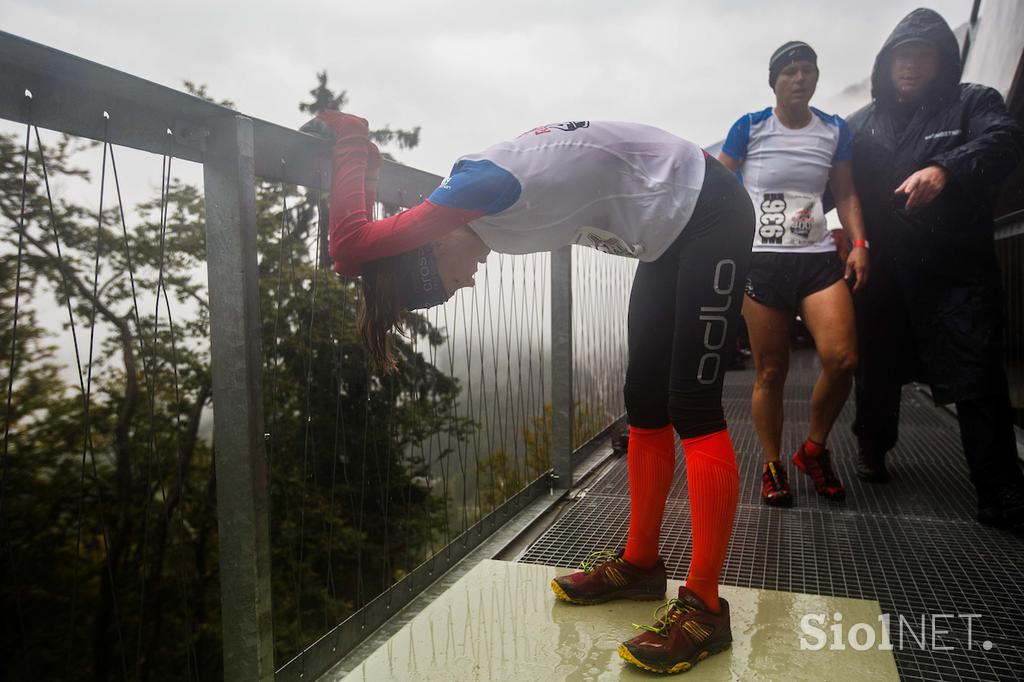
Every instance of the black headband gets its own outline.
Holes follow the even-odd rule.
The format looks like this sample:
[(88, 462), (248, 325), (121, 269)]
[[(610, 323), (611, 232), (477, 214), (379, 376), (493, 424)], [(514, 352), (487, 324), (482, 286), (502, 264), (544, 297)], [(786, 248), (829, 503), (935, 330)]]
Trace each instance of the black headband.
[(769, 85), (773, 90), (777, 78), (782, 69), (794, 61), (809, 61), (817, 67), (817, 56), (814, 50), (806, 43), (799, 41), (791, 41), (784, 44), (773, 53), (769, 62)]
[(446, 301), (449, 297), (443, 285), (438, 269), (435, 255), (431, 246), (427, 245), (400, 255), (401, 280), (399, 290), (402, 305), (409, 310), (429, 308)]

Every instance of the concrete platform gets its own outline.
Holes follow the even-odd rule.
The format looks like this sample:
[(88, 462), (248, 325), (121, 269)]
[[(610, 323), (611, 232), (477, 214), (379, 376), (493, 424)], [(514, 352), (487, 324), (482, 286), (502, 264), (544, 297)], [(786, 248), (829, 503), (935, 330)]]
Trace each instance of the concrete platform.
[[(413, 680), (420, 682), (440, 680), (478, 681), (493, 680), (559, 681), (655, 679), (659, 677), (624, 663), (616, 652), (618, 643), (637, 632), (630, 623), (651, 624), (658, 602), (618, 602), (582, 608), (557, 601), (548, 586), (552, 578), (569, 570), (548, 566), (487, 560), (477, 565), (343, 679), (352, 681)], [(708, 659), (684, 675), (686, 680), (899, 680), (893, 653), (876, 645), (860, 652), (847, 644), (848, 626), (843, 629), (843, 649), (834, 651), (831, 627), (838, 612), (844, 626), (864, 622), (880, 635), (880, 608), (877, 601), (833, 597), (727, 586), (721, 591), (732, 607), (733, 649)], [(801, 619), (808, 614), (819, 614), (827, 643), (818, 650), (801, 650), (801, 640), (814, 647), (822, 640), (801, 629)], [(669, 580), (669, 595), (674, 594), (680, 582)], [(864, 632), (856, 642), (862, 646), (868, 639)]]

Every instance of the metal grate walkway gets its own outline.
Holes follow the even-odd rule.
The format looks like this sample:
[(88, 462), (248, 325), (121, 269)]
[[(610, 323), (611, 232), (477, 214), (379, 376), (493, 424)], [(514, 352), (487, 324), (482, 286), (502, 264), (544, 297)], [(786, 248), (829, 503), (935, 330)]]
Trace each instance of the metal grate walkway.
[[(876, 600), (892, 616), (891, 638), (900, 675), (905, 680), (1010, 680), (1024, 677), (1024, 534), (986, 528), (973, 521), (974, 497), (963, 459), (956, 420), (911, 386), (904, 389), (900, 441), (889, 460), (893, 481), (887, 485), (866, 484), (854, 476), (855, 442), (849, 429), (854, 414), (851, 397), (830, 439), (834, 462), (849, 494), (845, 503), (831, 503), (817, 496), (806, 477), (788, 464), (795, 500), (793, 509), (768, 508), (759, 502), (761, 454), (749, 411), (753, 370), (728, 374), (724, 401), (740, 469), (740, 497), (734, 534), (721, 581), (727, 585)], [(576, 566), (593, 549), (623, 547), (628, 527), (628, 484), (625, 457), (617, 461), (526, 551), (520, 561), (568, 567)], [(670, 578), (683, 579), (690, 560), (689, 511), (681, 452), (665, 515), (661, 543)], [(793, 451), (806, 435), (810, 394), (817, 368), (812, 351), (794, 355), (787, 387), (784, 450)], [(932, 649), (932, 616), (939, 631), (936, 643), (951, 650)], [(823, 627), (831, 641), (832, 614)], [(927, 637), (920, 646), (922, 616)], [(968, 649), (968, 623), (972, 630)]]

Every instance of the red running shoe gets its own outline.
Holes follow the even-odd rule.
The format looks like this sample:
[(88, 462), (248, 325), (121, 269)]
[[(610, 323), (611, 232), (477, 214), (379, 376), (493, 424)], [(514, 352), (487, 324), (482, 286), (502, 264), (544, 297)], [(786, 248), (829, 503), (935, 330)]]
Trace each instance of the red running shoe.
[(793, 461), (797, 468), (811, 477), (818, 494), (828, 498), (833, 501), (841, 501), (845, 499), (845, 488), (833, 471), (830, 460), (830, 452), (825, 448), (817, 455), (812, 455), (806, 452), (804, 445), (801, 445), (793, 456)]
[(792, 496), (788, 481), (787, 472), (780, 462), (768, 462), (763, 466), (761, 496), (764, 503), (771, 506), (792, 507)]
[(619, 644), (618, 653), (626, 661), (644, 670), (659, 673), (678, 673), (688, 671), (699, 661), (730, 648), (732, 641), (728, 601), (719, 598), (720, 613), (713, 613), (695, 593), (681, 586), (677, 598), (671, 599), (660, 607), (655, 613), (656, 623), (652, 626), (633, 625), (646, 631), (633, 639)]
[(622, 551), (603, 550), (593, 553), (581, 563), (582, 571), (555, 578), (550, 584), (555, 596), (562, 601), (580, 605), (598, 604), (614, 599), (651, 600), (651, 601), (664, 599), (667, 586), (665, 567), (660, 557), (653, 567), (646, 569), (635, 566), (622, 559)]

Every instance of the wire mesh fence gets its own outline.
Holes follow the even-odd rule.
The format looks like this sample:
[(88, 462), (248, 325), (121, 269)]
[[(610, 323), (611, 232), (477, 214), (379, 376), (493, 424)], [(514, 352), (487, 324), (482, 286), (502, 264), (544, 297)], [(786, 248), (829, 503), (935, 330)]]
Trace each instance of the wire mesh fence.
[[(360, 282), (334, 274), (327, 252), (329, 157), (317, 140), (1, 32), (0, 116), (19, 125), (0, 129), (0, 313), (5, 395), (3, 448), (0, 452), (0, 679), (202, 679), (316, 676), (546, 486), (555, 453), (552, 395), (552, 257), (491, 254), (472, 286), (430, 311), (407, 314), (394, 347), (399, 371), (385, 372), (372, 365), (359, 332)], [(576, 446), (620, 415), (625, 358), (625, 313), (633, 264), (577, 248), (575, 255), (575, 359)], [(385, 163), (376, 214), (415, 204), (441, 178)]]
[(290, 660), (340, 621), (358, 611), (522, 489), (550, 468), (550, 422), (545, 370), (550, 338), (547, 316), (548, 255), (508, 256), (494, 253), (476, 276), (476, 287), (460, 290), (447, 304), (405, 317), (406, 336), (393, 339), (398, 369), (389, 373), (373, 367), (359, 337), (357, 319), (361, 290), (358, 281), (335, 276), (323, 256), (324, 219), (319, 191), (303, 200), (286, 187), (266, 188), (261, 194), (270, 207), (263, 231), (268, 237), (261, 250), (261, 301), (264, 336), (264, 399), (270, 464), (275, 636), (278, 661)]
[(638, 262), (591, 249), (575, 247), (573, 251), (573, 345), (575, 406), (573, 444), (577, 447), (616, 421), (625, 412), (622, 391), (628, 357), (627, 334), (627, 318), (630, 290)]
[[(211, 369), (206, 206), (195, 166), (171, 155), (155, 155), (39, 131), (29, 123), (18, 137), (3, 134), (3, 290), (0, 299), (7, 394), (0, 489), (4, 678), (211, 679), (222, 675), (219, 508), (232, 483), (218, 480)], [(278, 666), (298, 656), (343, 621), (359, 616), (420, 566), (450, 566), (453, 543), (521, 493), (552, 467), (550, 255), (492, 255), (477, 274), (475, 287), (459, 291), (447, 304), (404, 318), (407, 337), (394, 339), (399, 371), (387, 373), (371, 365), (357, 327), (361, 285), (334, 273), (326, 253), (328, 177), (302, 189), (289, 182), (289, 164), (282, 160), (277, 182), (259, 182), (254, 191), (263, 413), (274, 659)], [(576, 254), (577, 445), (619, 416), (625, 357), (624, 328), (631, 264), (590, 252)], [(153, 181), (132, 180), (135, 191), (126, 193), (116, 163), (126, 155)], [(122, 121), (107, 114), (96, 125), (115, 131)]]
[[(0, 134), (0, 201), (5, 221), (0, 249), (5, 385), (4, 439), (0, 478), (0, 565), (4, 653), (0, 658), (0, 677), (7, 679), (199, 679), (220, 657), (218, 636), (204, 627), (219, 618), (216, 577), (216, 504), (210, 487), (213, 445), (202, 433), (210, 397), (208, 340), (202, 311), (205, 283), (195, 272), (201, 268), (204, 246), (199, 197), (175, 180), (171, 156), (146, 156), (155, 185), (145, 198), (124, 195), (124, 160), (134, 167), (134, 155), (103, 140), (117, 119), (105, 114), (96, 121), (101, 143), (91, 145), (25, 125), (20, 134)], [(31, 123), (32, 97), (23, 101)]]

